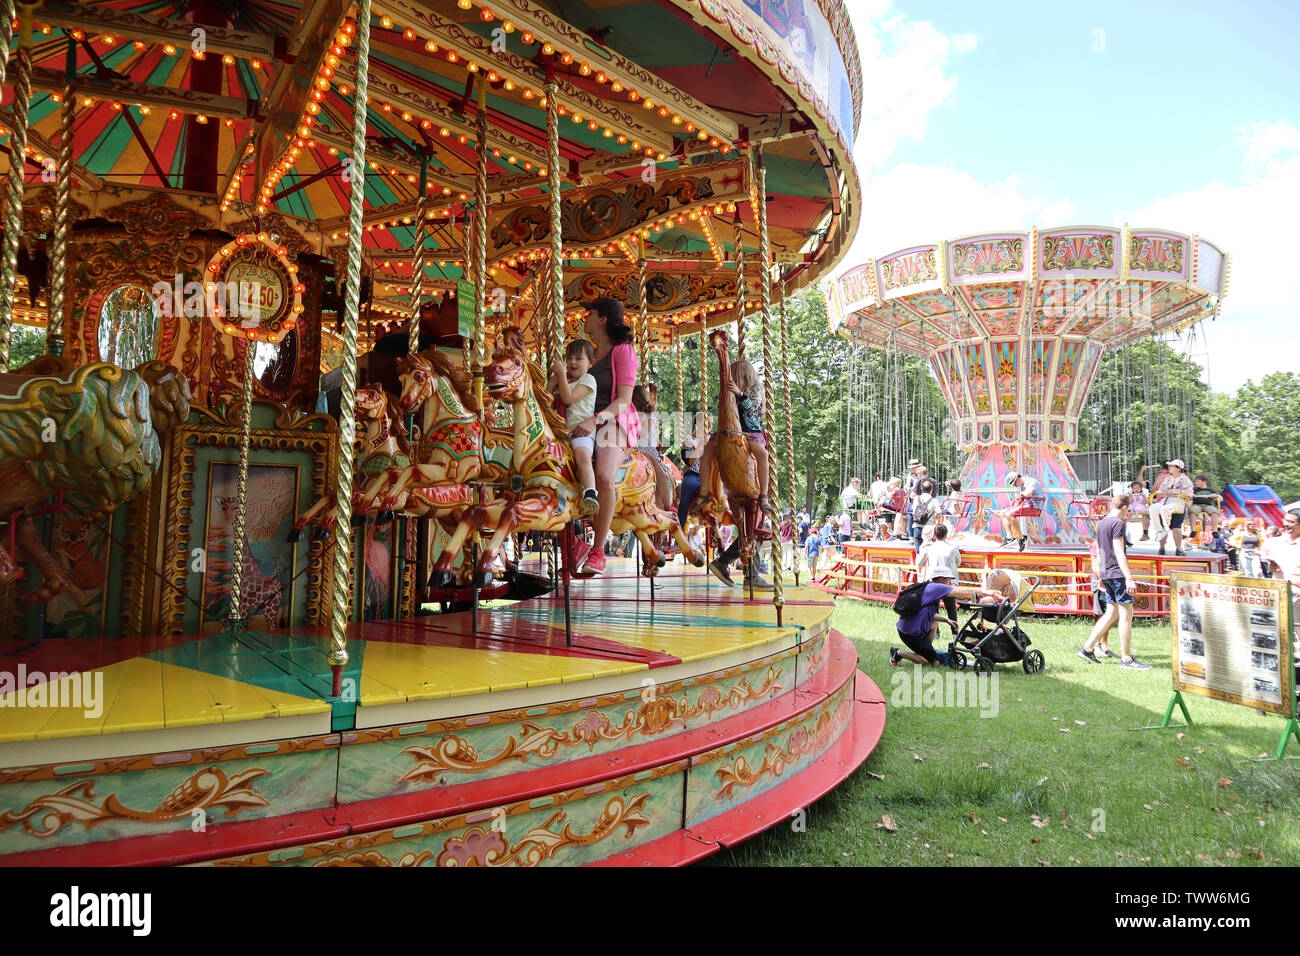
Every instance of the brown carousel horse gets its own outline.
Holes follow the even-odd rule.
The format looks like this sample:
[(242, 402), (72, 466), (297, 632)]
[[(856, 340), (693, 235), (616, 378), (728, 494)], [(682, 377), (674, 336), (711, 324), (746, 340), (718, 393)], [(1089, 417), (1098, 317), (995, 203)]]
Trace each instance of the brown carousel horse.
[[(483, 468), (483, 428), (468, 376), (441, 353), (433, 351), (398, 360), (402, 392), (395, 405), (381, 385), (366, 386), (357, 391), (356, 410), (363, 434), (357, 460), (353, 512), (358, 518), (373, 514), (383, 520), (396, 512), (413, 517), (431, 517), (448, 522), (457, 521), (473, 499), (468, 482), (479, 478)], [(295, 539), (310, 523), (328, 530), (335, 520), (335, 499), (329, 494), (296, 520), (292, 534)], [(412, 447), (400, 422), (400, 414), (414, 412), (432, 401), (430, 426)], [(509, 435), (501, 434), (497, 442), (509, 445)]]
[[(477, 571), (487, 574), (508, 534), (529, 531), (558, 531), (583, 515), (581, 488), (565, 423), (548, 401), (539, 404), (537, 394), (544, 394), (545, 376), (539, 365), (526, 359), (520, 330), (511, 327), (503, 332), (504, 347), (495, 350), (492, 361), (484, 370), (485, 393), (510, 404), (513, 409), (513, 452), (510, 464), (511, 492), (467, 510), (433, 570), (449, 574), (452, 561), (472, 533), (485, 526), (496, 530), (480, 558)], [(699, 567), (702, 561), (679, 528), (676, 515), (657, 507), (653, 467), (643, 455), (631, 451), (615, 479), (616, 508), (611, 525), (612, 532), (634, 531), (643, 548), (645, 574), (656, 575), (661, 556), (649, 536), (666, 529), (672, 533), (687, 560)]]
[[(729, 509), (740, 540), (740, 560), (746, 563), (752, 557), (758, 536), (760, 486), (756, 463), (749, 451), (748, 440), (740, 430), (736, 398), (730, 391), (731, 380), (727, 336), (725, 330), (719, 329), (710, 334), (710, 343), (718, 354), (720, 374), (716, 429), (706, 445), (701, 460), (701, 489), (690, 511), (717, 535), (719, 522), (724, 521)], [(724, 488), (726, 504), (722, 501)]]

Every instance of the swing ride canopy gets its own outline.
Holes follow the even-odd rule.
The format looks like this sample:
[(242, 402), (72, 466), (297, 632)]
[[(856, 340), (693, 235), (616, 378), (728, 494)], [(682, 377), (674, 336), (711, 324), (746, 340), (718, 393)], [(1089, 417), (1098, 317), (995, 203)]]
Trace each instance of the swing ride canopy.
[[(1181, 331), (1218, 312), (1226, 292), (1230, 265), (1224, 252), (1208, 240), (1163, 229), (1069, 226), (1026, 232), (989, 233), (903, 249), (847, 271), (835, 281), (829, 300), (830, 328), (858, 344), (927, 358), (957, 425), (958, 442), (969, 457), (962, 474), (964, 487), (977, 491), (1005, 490), (1005, 475), (1010, 469), (1040, 478), (1046, 494), (1043, 516), (1048, 539), (1070, 540), (1081, 530), (1071, 516), (1070, 503), (1082, 492), (1063, 451), (1078, 447), (1078, 419), (1105, 351), (1169, 331)], [(996, 494), (981, 502), (985, 510), (999, 499)], [(978, 513), (970, 523), (984, 529)]]
[[(756, 184), (751, 147), (762, 146), (772, 258), (797, 288), (833, 264), (856, 230), (859, 184), (849, 153), (861, 111), (861, 74), (852, 30), (840, 0), (804, 0), (776, 5), (727, 0), (642, 0), (614, 5), (596, 0), (565, 2), (562, 16), (531, 0), (376, 0), (372, 5), (365, 189), (364, 272), (374, 283), (360, 351), (409, 315), (422, 177), (427, 228), (424, 292), (452, 293), (473, 249), (467, 226), (475, 190), (477, 85), (485, 82), (490, 148), (487, 164), (489, 282), (508, 303), (488, 331), (518, 322), (538, 304), (537, 278), (549, 248), (544, 60), (555, 57), (559, 102), (566, 307), (608, 294), (637, 305), (639, 259), (647, 257), (648, 347), (667, 347), (674, 333), (723, 322), (737, 301), (736, 243), (749, 247), (744, 269), (746, 308), (758, 306)], [(345, 256), (356, 55), (355, 26), (346, 0), (248, 0), (52, 2), (37, 10), (27, 174), (29, 189), (41, 188), (43, 168), (58, 155), (62, 97), (75, 96), (72, 157), (77, 185), (73, 222), (91, 218), (122, 189), (189, 191), (219, 224), (285, 221), (339, 268)], [(15, 314), (16, 321), (43, 325), (47, 301), (39, 290)], [(51, 195), (26, 209), (38, 231), (52, 222)], [(15, 124), (9, 88), (0, 116), (0, 142)]]

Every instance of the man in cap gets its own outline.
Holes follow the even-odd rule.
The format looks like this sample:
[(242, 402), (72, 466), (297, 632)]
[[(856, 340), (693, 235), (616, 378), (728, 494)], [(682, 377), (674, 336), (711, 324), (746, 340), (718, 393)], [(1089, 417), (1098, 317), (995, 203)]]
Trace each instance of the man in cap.
[(1035, 499), (1039, 498), (1041, 486), (1037, 480), (1031, 477), (1022, 475), (1015, 471), (1010, 471), (1007, 475), (1008, 486), (1013, 493), (1011, 500), (1007, 507), (995, 512), (1003, 521), (1004, 533), (1004, 546), (1017, 543), (1020, 551), (1025, 551), (1028, 536), (1024, 534), (1019, 518), (1041, 515), (1041, 506)]
[(1170, 477), (1153, 494), (1152, 512), (1156, 519), (1153, 524), (1157, 529), (1156, 538), (1158, 545), (1157, 554), (1165, 555), (1165, 543), (1169, 532), (1173, 533), (1176, 556), (1185, 556), (1182, 546), (1183, 533), (1182, 526), (1187, 508), (1194, 492), (1193, 482), (1185, 473), (1185, 464), (1180, 458), (1168, 461)]

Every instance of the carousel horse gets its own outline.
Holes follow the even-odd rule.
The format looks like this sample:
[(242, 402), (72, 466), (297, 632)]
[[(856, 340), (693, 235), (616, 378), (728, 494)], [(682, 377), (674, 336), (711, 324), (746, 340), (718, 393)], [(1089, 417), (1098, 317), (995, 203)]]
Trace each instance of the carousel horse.
[[(727, 337), (724, 330), (715, 330), (710, 336), (710, 343), (718, 354), (720, 369), (720, 383), (715, 431), (706, 445), (701, 464), (701, 490), (690, 510), (717, 535), (719, 523), (729, 508), (741, 542), (740, 559), (746, 563), (752, 557), (758, 537), (760, 484), (755, 460), (750, 453), (747, 438), (740, 430), (736, 400), (730, 391), (730, 368)], [(723, 505), (722, 496), (724, 489), (727, 505)]]
[[(513, 451), (510, 463), (511, 488), (505, 495), (468, 509), (434, 567), (435, 575), (450, 573), (453, 558), (477, 529), (490, 526), (496, 530), (479, 560), (477, 571), (486, 577), (506, 537), (516, 532), (561, 530), (573, 520), (583, 517), (581, 502), (582, 492), (564, 421), (548, 401), (540, 404), (536, 395), (544, 392), (546, 378), (539, 365), (526, 359), (520, 330), (509, 328), (501, 336), (505, 345), (494, 353), (492, 362), (484, 369), (485, 392), (513, 407)], [(703, 563), (678, 526), (676, 515), (657, 507), (653, 469), (646, 456), (630, 451), (615, 479), (616, 508), (610, 530), (617, 533), (631, 529), (643, 546), (645, 574), (655, 576), (661, 556), (649, 537), (662, 530), (670, 530), (687, 560), (698, 567)]]
[[(381, 385), (369, 385), (356, 390), (355, 410), (360, 436), (354, 476), (353, 523), (362, 523), (368, 515), (377, 513), (382, 524), (386, 510), (389, 521), (395, 509), (414, 516), (428, 516), (436, 511), (437, 503), (433, 496), (425, 495), (422, 489), (402, 490), (383, 508), (378, 508), (375, 503), (379, 495), (387, 492), (391, 471), (411, 465), (411, 446), (403, 432), (393, 402)], [(337, 497), (329, 492), (295, 520), (288, 540), (298, 541), (304, 528), (314, 525), (324, 534), (332, 529), (337, 518)]]
[[(357, 390), (356, 409), (363, 435), (357, 460), (353, 512), (357, 516), (374, 515), (382, 519), (396, 512), (412, 517), (432, 517), (448, 522), (458, 521), (461, 513), (474, 500), (468, 482), (478, 478), (483, 466), (482, 431), (468, 377), (438, 352), (398, 359), (402, 392), (395, 405), (381, 385), (373, 385)], [(336, 501), (328, 494), (294, 522), (292, 541), (311, 523), (325, 530), (333, 526)], [(413, 413), (431, 401), (432, 420), (428, 428), (412, 448), (398, 417), (402, 413)], [(501, 435), (498, 442), (509, 443), (509, 436)]]
[[(0, 374), (0, 514), (10, 518), (10, 544), (35, 564), (43, 577), (41, 586), (23, 595), (24, 604), (43, 603), (70, 587), (70, 581), (49, 554), (24, 511), (41, 505), (52, 495), (74, 490), (94, 498), (95, 513), (81, 517), (104, 515), (146, 490), (163, 458), (158, 436), (183, 423), (188, 415), (190, 394), (187, 378), (163, 361), (150, 361), (131, 371), (103, 362), (70, 369), (64, 361), (45, 358), (30, 365), (51, 370), (51, 374)], [(23, 572), (7, 549), (0, 547), (0, 585), (20, 578)]]

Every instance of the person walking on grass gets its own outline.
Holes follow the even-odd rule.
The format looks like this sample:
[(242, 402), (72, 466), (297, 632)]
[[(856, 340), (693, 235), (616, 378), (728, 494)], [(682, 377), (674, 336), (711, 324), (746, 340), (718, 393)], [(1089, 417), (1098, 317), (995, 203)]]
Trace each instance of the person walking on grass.
[(1125, 530), (1130, 499), (1128, 495), (1119, 495), (1112, 499), (1108, 515), (1098, 523), (1096, 536), (1100, 563), (1100, 583), (1107, 605), (1078, 656), (1093, 663), (1101, 663), (1095, 652), (1100, 642), (1109, 635), (1110, 630), (1118, 623), (1121, 647), (1121, 666), (1128, 669), (1149, 670), (1151, 666), (1137, 660), (1131, 653), (1131, 639), (1134, 614), (1133, 593), (1136, 589), (1132, 573), (1127, 559)]

